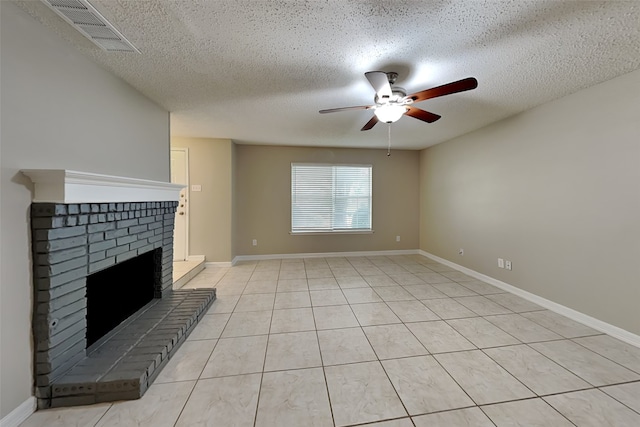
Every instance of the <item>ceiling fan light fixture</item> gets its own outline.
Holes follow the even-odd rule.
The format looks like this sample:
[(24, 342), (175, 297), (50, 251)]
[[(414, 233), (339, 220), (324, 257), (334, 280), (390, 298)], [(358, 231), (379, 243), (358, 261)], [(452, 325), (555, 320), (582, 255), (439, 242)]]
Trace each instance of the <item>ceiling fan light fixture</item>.
[(397, 76), (397, 73), (387, 73), (380, 71), (372, 71), (364, 74), (376, 92), (373, 105), (367, 105), (319, 110), (320, 114), (351, 110), (374, 110), (374, 115), (360, 130), (365, 131), (372, 129), (379, 121), (390, 124), (396, 122), (404, 115), (429, 123), (439, 120), (441, 116), (413, 106), (412, 104), (434, 98), (475, 89), (478, 85), (477, 79), (470, 77), (414, 93), (407, 96), (405, 90), (398, 86), (392, 86)]
[(381, 121), (385, 123), (391, 123), (395, 122), (401, 118), (407, 111), (407, 107), (403, 105), (393, 104), (386, 104), (377, 107), (374, 112), (375, 116)]

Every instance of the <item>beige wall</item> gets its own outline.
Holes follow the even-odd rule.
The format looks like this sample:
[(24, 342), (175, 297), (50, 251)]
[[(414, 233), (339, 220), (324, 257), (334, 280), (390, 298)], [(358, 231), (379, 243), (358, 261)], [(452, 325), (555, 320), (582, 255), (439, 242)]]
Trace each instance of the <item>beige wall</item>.
[[(421, 249), (637, 334), (640, 334), (640, 207), (640, 70), (562, 98), (478, 131), (422, 151), (420, 181), (420, 245)], [(513, 272), (497, 268), (498, 256), (513, 261)], [(457, 256), (457, 248), (465, 248), (464, 257)]]
[(29, 180), (18, 172), (24, 168), (60, 168), (165, 181), (169, 181), (169, 115), (123, 82), (85, 58), (13, 4), (6, 1), (0, 1), (1, 31), (1, 165), (0, 218), (1, 228), (0, 319), (0, 418), (5, 416), (32, 395), (31, 289), (30, 240), (28, 217), (32, 188)]
[(238, 171), (237, 164), (237, 144), (232, 144), (232, 172), (231, 195), (232, 199), (231, 204), (232, 209), (231, 222), (231, 255), (233, 259), (237, 254), (237, 250), (234, 236), (236, 236), (237, 230), (237, 198), (236, 193), (237, 171)]
[(232, 155), (233, 143), (227, 139), (215, 139), (171, 137), (171, 148), (187, 148), (189, 157), (189, 180), (191, 185), (202, 185), (202, 192), (189, 191), (188, 196), (190, 207), (189, 255), (205, 255), (206, 261), (211, 262), (228, 262), (232, 260), (232, 170), (233, 160)]
[[(418, 245), (418, 197), (419, 151), (392, 151), (391, 157), (386, 157), (386, 150), (306, 148), (237, 145), (235, 156), (235, 189), (234, 193), (236, 210), (234, 243), (236, 255), (279, 254), (417, 249)], [(290, 178), (292, 162), (344, 163), (373, 165), (372, 190), (373, 204), (372, 217), (374, 234), (351, 235), (347, 234), (290, 236)], [(401, 242), (395, 242), (395, 235), (401, 235)], [(252, 246), (252, 239), (258, 239), (258, 246)]]

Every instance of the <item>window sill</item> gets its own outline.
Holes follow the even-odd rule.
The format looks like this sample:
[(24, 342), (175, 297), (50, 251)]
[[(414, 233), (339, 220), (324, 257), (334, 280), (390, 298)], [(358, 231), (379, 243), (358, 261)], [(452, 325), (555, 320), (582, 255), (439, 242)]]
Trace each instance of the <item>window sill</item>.
[(364, 230), (360, 231), (350, 230), (338, 230), (334, 231), (295, 231), (297, 232), (290, 231), (289, 234), (294, 236), (301, 235), (307, 236), (320, 235), (336, 235), (355, 234), (353, 235), (360, 234), (374, 234), (374, 230)]

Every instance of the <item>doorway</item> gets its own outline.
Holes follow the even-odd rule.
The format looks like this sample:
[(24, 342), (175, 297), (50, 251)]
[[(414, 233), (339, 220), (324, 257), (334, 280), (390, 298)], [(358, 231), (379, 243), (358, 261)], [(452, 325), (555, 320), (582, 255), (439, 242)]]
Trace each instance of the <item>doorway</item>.
[(184, 261), (188, 259), (189, 205), (188, 196), (189, 192), (188, 153), (188, 148), (172, 148), (170, 160), (171, 174), (171, 182), (173, 183), (185, 185), (180, 194), (179, 204), (176, 212), (174, 232), (173, 261)]

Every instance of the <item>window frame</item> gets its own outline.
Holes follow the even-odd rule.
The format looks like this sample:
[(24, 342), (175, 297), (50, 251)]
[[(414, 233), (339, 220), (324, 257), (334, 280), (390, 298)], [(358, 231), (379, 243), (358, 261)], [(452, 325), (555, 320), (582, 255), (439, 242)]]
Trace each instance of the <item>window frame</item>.
[[(294, 235), (316, 235), (339, 234), (373, 234), (373, 164), (337, 163), (296, 162), (291, 162), (290, 179), (290, 229), (289, 234)], [(342, 228), (322, 229), (322, 228), (302, 230), (294, 230), (293, 226), (294, 220), (294, 204), (293, 200), (294, 196), (294, 190), (293, 186), (294, 182), (293, 178), (295, 166), (312, 166), (332, 168), (341, 167), (368, 168), (369, 172), (369, 228), (352, 229), (348, 228)], [(332, 209), (332, 218), (336, 212), (334, 203)], [(335, 191), (332, 190), (332, 197), (335, 201)]]

